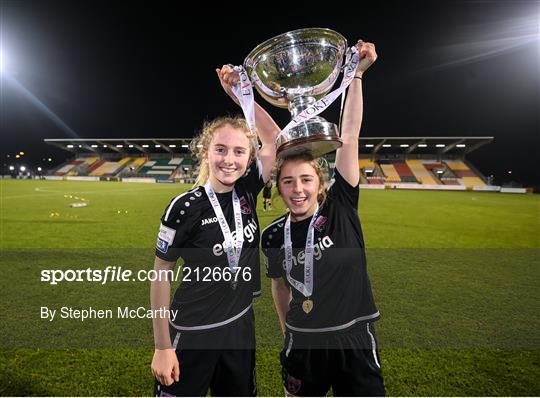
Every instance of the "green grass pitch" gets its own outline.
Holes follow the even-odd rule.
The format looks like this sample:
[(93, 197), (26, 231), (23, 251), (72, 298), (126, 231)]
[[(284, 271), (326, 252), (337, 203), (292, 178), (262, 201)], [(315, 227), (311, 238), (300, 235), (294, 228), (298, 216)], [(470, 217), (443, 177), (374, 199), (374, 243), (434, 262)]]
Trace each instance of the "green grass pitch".
[[(382, 365), (388, 395), (475, 396), (540, 396), (540, 292), (540, 196), (466, 192), (432, 192), (385, 190), (362, 190), (359, 208), (367, 248), (368, 266), (376, 301), (382, 315), (377, 327)], [(131, 282), (100, 285), (89, 283), (67, 283), (51, 286), (39, 280), (42, 268), (77, 269), (115, 265), (133, 269), (152, 268), (153, 250), (160, 216), (171, 198), (189, 188), (178, 184), (150, 184), (105, 182), (27, 181), (0, 180), (0, 206), (1, 290), (0, 313), (0, 395), (148, 396), (152, 393), (153, 380), (149, 367), (153, 353), (151, 322), (144, 320), (60, 320), (52, 322), (40, 319), (39, 306), (106, 307), (121, 305), (149, 305), (148, 283)], [(257, 326), (257, 372), (259, 396), (283, 396), (278, 358), (281, 337), (267, 279), (263, 277), (263, 294), (255, 303)], [(260, 202), (258, 211), (262, 228), (284, 211), (281, 201), (275, 197), (273, 211), (264, 213)], [(84, 200), (89, 205), (73, 209), (68, 203)]]

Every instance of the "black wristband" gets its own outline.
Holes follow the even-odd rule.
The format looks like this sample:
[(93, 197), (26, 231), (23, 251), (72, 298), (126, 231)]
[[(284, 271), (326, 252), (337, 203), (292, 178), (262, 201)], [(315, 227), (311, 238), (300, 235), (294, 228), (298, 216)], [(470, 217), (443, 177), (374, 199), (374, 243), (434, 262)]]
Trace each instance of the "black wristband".
[(362, 80), (362, 77), (356, 76), (355, 75), (354, 79), (358, 79)]

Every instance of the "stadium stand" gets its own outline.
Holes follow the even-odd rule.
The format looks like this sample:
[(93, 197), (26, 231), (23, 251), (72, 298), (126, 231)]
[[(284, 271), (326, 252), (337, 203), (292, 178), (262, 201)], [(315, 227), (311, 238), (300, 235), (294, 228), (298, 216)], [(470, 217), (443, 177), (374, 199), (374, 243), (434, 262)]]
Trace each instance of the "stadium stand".
[(90, 166), (99, 160), (99, 157), (88, 157), (86, 158), (78, 158), (62, 165), (54, 172), (54, 175), (59, 176), (76, 175), (80, 175), (88, 170)]
[(394, 168), (400, 177), (401, 181), (401, 182), (410, 183), (418, 183), (418, 182), (414, 175), (409, 167), (406, 162), (402, 162), (404, 163), (395, 163), (393, 164)]
[(77, 166), (82, 163), (82, 160), (76, 159), (77, 160), (73, 160), (66, 164), (66, 163), (60, 166), (54, 173), (55, 176), (62, 176), (66, 175)]
[(414, 175), (417, 180), (422, 184), (433, 185), (437, 185), (441, 183), (433, 175), (424, 165), (422, 161), (417, 159), (411, 159), (406, 161), (409, 168)]
[(89, 174), (91, 176), (98, 176), (110, 177), (114, 176), (119, 173), (132, 161), (132, 157), (123, 157), (120, 161), (116, 162), (104, 162), (98, 167), (93, 169)]
[(360, 179), (362, 184), (384, 184), (384, 176), (378, 164), (374, 163), (372, 159), (364, 158), (359, 158)]
[(367, 169), (371, 169), (372, 171), (375, 167), (375, 163), (370, 159), (360, 158), (359, 161), (358, 160), (360, 170), (364, 171)]
[[(459, 186), (463, 189), (477, 189), (488, 190), (493, 187), (486, 186), (485, 177), (464, 157), (470, 152), (493, 141), (493, 137), (362, 137), (359, 147), (359, 159), (360, 183), (373, 188), (434, 189), (456, 189), (449, 186)], [(199, 164), (189, 151), (190, 138), (149, 138), (145, 139), (46, 139), (45, 142), (71, 152), (74, 158), (53, 170), (49, 170), (47, 175), (57, 178), (86, 178), (140, 180), (148, 181), (193, 183), (199, 171)], [(326, 159), (331, 166), (335, 161), (335, 154), (328, 154)]]
[(79, 159), (84, 161), (78, 165), (69, 172), (68, 175), (86, 175), (88, 174), (88, 170), (92, 167), (92, 165), (99, 161), (99, 157), (87, 157), (87, 158)]
[(147, 161), (147, 157), (139, 157), (134, 160), (117, 175), (119, 177), (124, 177), (135, 176)]
[(464, 161), (460, 160), (455, 161), (451, 160), (446, 160), (445, 163), (450, 168), (457, 178), (461, 179), (461, 185), (465, 185), (467, 188), (471, 188), (474, 186), (486, 186), (485, 182), (478, 176), (466, 165)]
[(393, 164), (380, 164), (380, 166), (384, 174), (384, 181), (387, 182), (401, 182), (401, 178), (399, 174), (395, 168)]
[(178, 158), (166, 159), (162, 159), (148, 160), (138, 172), (139, 176), (155, 176), (161, 178), (168, 178), (172, 176), (174, 172), (178, 169), (183, 160), (184, 159), (176, 157)]
[(105, 161), (103, 160), (98, 160), (98, 161), (92, 164), (87, 171), (87, 175), (91, 174), (94, 170), (98, 169)]

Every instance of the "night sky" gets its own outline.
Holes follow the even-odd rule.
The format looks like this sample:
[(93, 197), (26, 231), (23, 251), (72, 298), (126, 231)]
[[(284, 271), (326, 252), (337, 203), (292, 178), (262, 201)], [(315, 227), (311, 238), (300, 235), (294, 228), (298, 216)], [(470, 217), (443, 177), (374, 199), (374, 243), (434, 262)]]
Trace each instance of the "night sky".
[[(225, 63), (241, 64), (244, 58), (254, 47), (270, 37), (291, 30), (309, 27), (325, 27), (338, 31), (354, 44), (358, 38), (375, 43), (380, 58), (364, 76), (365, 113), (361, 135), (367, 136), (495, 136), (495, 141), (470, 154), (469, 158), (485, 175), (494, 174), (496, 184), (514, 181), (530, 185), (540, 185), (540, 53), (539, 31), (540, 3), (536, 1), (463, 1), (447, 2), (383, 1), (351, 5), (347, 2), (326, 2), (324, 7), (305, 2), (303, 9), (293, 8), (286, 2), (228, 3), (212, 6), (210, 2), (199, 2), (191, 6), (200, 9), (188, 12), (177, 2), (77, 2), (0, 0), (0, 37), (4, 64), (0, 90), (0, 126), (2, 166), (12, 164), (14, 154), (24, 150), (23, 162), (30, 166), (44, 165), (42, 159), (51, 156), (55, 165), (63, 162), (70, 154), (43, 143), (44, 138), (107, 138), (192, 137), (205, 119), (241, 112), (222, 91), (213, 69)], [(289, 119), (288, 113), (258, 99), (283, 127)], [(337, 123), (337, 105), (320, 115)], [(59, 119), (47, 114), (48, 107)]]

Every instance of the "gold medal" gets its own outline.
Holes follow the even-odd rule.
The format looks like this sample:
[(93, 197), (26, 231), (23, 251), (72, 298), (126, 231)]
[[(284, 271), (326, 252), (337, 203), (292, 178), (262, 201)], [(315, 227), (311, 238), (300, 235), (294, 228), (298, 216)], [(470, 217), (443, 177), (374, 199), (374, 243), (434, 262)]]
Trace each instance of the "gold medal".
[(313, 301), (310, 299), (306, 299), (303, 303), (302, 306), (303, 310), (307, 315), (313, 308)]

